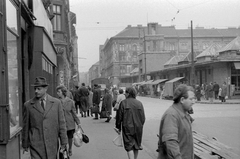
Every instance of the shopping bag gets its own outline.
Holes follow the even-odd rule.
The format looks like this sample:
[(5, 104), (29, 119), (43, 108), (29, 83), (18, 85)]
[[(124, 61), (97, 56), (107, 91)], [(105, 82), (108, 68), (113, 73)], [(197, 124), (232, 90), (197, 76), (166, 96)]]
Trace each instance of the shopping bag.
[(100, 111), (99, 110), (99, 106), (95, 105), (92, 107), (91, 108), (91, 113), (99, 113)]
[(113, 140), (114, 145), (118, 146), (119, 147), (123, 147), (123, 143), (121, 134), (118, 134), (117, 137), (116, 136)]
[(106, 109), (105, 107), (102, 107), (100, 114), (100, 118), (109, 118), (110, 114), (109, 113)]
[(78, 129), (74, 134), (74, 136), (73, 141), (75, 146), (77, 147), (81, 147), (83, 143), (83, 138), (82, 133), (80, 129)]

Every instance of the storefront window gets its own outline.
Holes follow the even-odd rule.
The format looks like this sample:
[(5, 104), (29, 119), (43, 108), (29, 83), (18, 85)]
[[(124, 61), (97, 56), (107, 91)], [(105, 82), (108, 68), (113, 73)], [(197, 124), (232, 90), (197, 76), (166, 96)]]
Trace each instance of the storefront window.
[(18, 130), (19, 126), (19, 95), (18, 91), (19, 87), (18, 72), (18, 62), (17, 58), (18, 52), (17, 43), (18, 29), (17, 14), (17, 10), (13, 4), (8, 0), (6, 0), (7, 16), (7, 28), (8, 26), (7, 35), (7, 49), (8, 65), (8, 69), (9, 89), (9, 111), (10, 119), (9, 117), (10, 123), (10, 133), (11, 135)]
[(7, 31), (7, 39), (8, 57), (8, 70), (9, 88), (9, 98), (10, 116), (10, 133), (12, 134), (19, 126), (19, 103), (18, 86), (19, 88), (18, 82), (19, 84), (18, 77), (18, 72), (17, 53), (17, 39), (11, 32)]

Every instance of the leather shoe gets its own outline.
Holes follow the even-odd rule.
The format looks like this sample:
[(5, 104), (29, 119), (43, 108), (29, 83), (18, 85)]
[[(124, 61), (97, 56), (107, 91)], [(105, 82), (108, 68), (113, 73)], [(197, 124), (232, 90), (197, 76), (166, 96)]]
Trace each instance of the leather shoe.
[(110, 121), (112, 117), (110, 117), (104, 122), (109, 122)]

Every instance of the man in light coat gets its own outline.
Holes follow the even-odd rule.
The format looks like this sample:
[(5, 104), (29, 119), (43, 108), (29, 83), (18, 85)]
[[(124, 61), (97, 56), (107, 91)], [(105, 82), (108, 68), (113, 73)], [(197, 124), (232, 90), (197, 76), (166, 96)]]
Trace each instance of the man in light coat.
[(35, 92), (35, 97), (31, 99), (24, 104), (23, 111), (23, 124), (22, 141), (23, 153), (27, 152), (29, 148), (30, 150), (31, 159), (56, 159), (57, 157), (59, 146), (59, 140), (60, 138), (61, 149), (65, 148), (68, 142), (66, 131), (66, 124), (62, 106), (60, 100), (51, 96), (46, 93), (47, 91), (48, 85), (44, 77), (37, 77), (35, 83), (31, 86), (34, 86)]

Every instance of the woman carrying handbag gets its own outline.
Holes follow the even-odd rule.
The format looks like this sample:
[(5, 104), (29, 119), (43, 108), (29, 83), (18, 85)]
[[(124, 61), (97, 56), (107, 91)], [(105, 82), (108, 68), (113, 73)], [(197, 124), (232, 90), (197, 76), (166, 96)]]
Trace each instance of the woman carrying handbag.
[(57, 95), (58, 95), (60, 100), (62, 103), (65, 117), (67, 130), (68, 144), (69, 144), (67, 154), (68, 152), (69, 156), (72, 156), (72, 151), (73, 135), (75, 132), (75, 122), (78, 126), (78, 130), (79, 129), (81, 128), (80, 123), (80, 121), (76, 114), (76, 111), (74, 101), (67, 97), (66, 95), (67, 91), (66, 87), (62, 86), (58, 86), (56, 89), (57, 91)]

